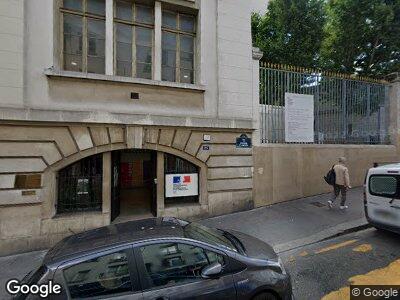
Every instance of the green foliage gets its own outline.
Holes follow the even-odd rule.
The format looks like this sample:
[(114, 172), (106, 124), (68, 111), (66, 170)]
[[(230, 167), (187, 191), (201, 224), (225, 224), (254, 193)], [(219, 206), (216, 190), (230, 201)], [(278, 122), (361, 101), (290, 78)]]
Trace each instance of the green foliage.
[(321, 66), (326, 69), (334, 70), (349, 73), (355, 73), (362, 75), (381, 77), (392, 72), (400, 70), (400, 0), (329, 0), (326, 6), (327, 21), (324, 28), (324, 40), (321, 49)]
[(252, 29), (253, 43), (264, 52), (264, 60), (269, 62), (306, 67), (315, 67), (329, 71), (336, 71), (365, 76), (372, 76), (380, 78), (395, 71), (400, 71), (400, 0), (270, 0), (267, 13), (263, 16), (252, 14)]
[(307, 67), (314, 67), (318, 61), (319, 50), (322, 42), (324, 19), (323, 0), (271, 0), (268, 5), (268, 11), (263, 17), (253, 13), (252, 20), (253, 38), (254, 44), (264, 52), (264, 59), (269, 62), (297, 65)]

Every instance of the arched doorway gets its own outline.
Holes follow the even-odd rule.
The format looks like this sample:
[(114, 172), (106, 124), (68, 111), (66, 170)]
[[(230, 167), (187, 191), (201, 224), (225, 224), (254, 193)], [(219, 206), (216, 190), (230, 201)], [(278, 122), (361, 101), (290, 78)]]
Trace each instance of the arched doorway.
[(148, 150), (131, 150), (120, 150), (112, 152), (111, 197), (111, 222), (122, 222), (128, 220), (145, 218), (157, 215), (156, 197), (157, 171), (157, 155), (156, 151)]

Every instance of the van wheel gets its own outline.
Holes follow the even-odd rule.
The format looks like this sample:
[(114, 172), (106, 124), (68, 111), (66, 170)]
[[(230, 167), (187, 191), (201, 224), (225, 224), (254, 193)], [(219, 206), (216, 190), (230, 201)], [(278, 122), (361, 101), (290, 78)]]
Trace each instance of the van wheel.
[(267, 292), (263, 292), (259, 294), (254, 297), (253, 300), (278, 300), (278, 299), (274, 294)]

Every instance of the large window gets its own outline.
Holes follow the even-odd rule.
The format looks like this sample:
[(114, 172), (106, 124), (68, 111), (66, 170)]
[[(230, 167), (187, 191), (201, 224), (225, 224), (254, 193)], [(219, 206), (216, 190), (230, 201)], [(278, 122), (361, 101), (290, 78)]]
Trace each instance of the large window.
[(390, 198), (398, 198), (400, 197), (399, 188), (398, 190), (399, 183), (398, 185), (399, 176), (393, 175), (372, 175), (369, 180), (369, 188), (371, 195)]
[[(166, 175), (172, 175), (174, 174), (179, 175), (179, 182), (176, 182), (177, 188), (179, 189), (181, 188), (186, 189), (185, 184), (185, 180), (190, 186), (194, 183), (189, 181), (194, 179), (190, 176), (199, 174), (199, 168), (195, 165), (183, 159), (176, 156), (165, 153), (164, 156), (164, 171)], [(197, 184), (197, 195), (187, 196), (178, 196), (170, 197), (166, 195), (165, 200), (165, 204), (174, 204), (191, 203), (195, 203), (199, 201), (198, 190), (199, 192), (199, 187)], [(175, 176), (173, 176), (173, 183), (175, 186)], [(166, 182), (166, 185), (172, 183), (170, 182)]]
[(122, 76), (129, 76), (150, 79), (152, 78), (153, 44), (154, 20), (154, 13), (152, 7), (145, 6), (136, 4), (131, 1), (116, 0), (115, 5), (115, 52), (116, 74)]
[(178, 243), (165, 243), (163, 244), (156, 244), (145, 246), (140, 248), (140, 252), (142, 256), (145, 269), (146, 282), (149, 286), (146, 288), (159, 287), (166, 287), (175, 285), (179, 285), (195, 281), (202, 280), (201, 273), (203, 268), (215, 262), (218, 262), (224, 265), (224, 259), (222, 255), (191, 245)]
[(62, 25), (63, 33), (62, 55), (63, 67), (64, 70), (92, 73), (105, 73), (105, 0), (64, 0), (61, 10), (63, 27)]
[(132, 292), (132, 285), (135, 289), (138, 289), (138, 282), (132, 283), (131, 281), (127, 251), (120, 251), (115, 253), (110, 254), (99, 257), (77, 264), (66, 269), (63, 272), (68, 289), (72, 298), (90, 298), (108, 295), (115, 295), (123, 293), (128, 293)]
[(163, 11), (162, 16), (162, 80), (169, 81), (187, 83), (194, 83), (194, 60), (195, 38), (195, 17), (170, 11)]
[(58, 178), (58, 194), (57, 213), (75, 212), (84, 211), (101, 211), (102, 207), (102, 154), (98, 154), (81, 160), (59, 171)]

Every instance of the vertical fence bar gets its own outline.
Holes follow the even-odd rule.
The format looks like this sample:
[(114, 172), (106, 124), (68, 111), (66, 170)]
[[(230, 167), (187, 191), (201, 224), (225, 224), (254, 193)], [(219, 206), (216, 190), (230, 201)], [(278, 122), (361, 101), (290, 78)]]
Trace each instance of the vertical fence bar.
[(317, 71), (300, 70), (285, 66), (274, 67), (268, 64), (260, 65), (260, 102), (261, 108), (257, 111), (261, 116), (260, 126), (262, 143), (285, 143), (285, 92), (314, 95), (314, 143), (356, 143), (373, 144), (378, 143), (383, 144), (388, 142), (388, 89), (385, 84), (371, 83), (359, 80), (343, 78), (339, 75), (328, 76)]

